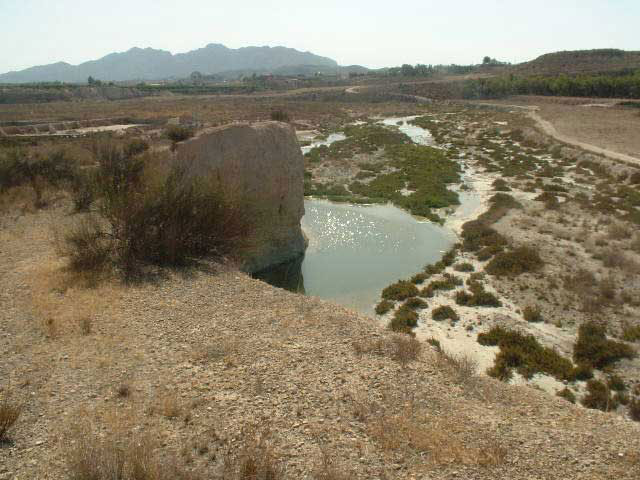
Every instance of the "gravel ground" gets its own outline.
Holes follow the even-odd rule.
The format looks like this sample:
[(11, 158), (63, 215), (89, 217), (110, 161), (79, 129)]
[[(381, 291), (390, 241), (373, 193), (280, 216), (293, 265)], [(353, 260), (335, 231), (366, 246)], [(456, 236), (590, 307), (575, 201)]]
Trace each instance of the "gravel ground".
[[(86, 422), (99, 433), (119, 431), (124, 439), (142, 431), (157, 440), (158, 456), (175, 456), (184, 468), (200, 471), (208, 478), (218, 478), (225, 453), (240, 446), (243, 426), (251, 424), (270, 429), (273, 452), (285, 468), (284, 478), (311, 478), (324, 450), (345, 478), (408, 478), (637, 479), (640, 475), (640, 425), (612, 415), (583, 409), (530, 388), (505, 385), (492, 379), (464, 376), (425, 345), (417, 360), (405, 366), (384, 354), (353, 348), (392, 338), (376, 322), (326, 302), (278, 290), (226, 267), (208, 271), (172, 272), (154, 282), (125, 286), (111, 281), (89, 290), (66, 283), (51, 241), (51, 228), (68, 218), (63, 207), (4, 221), (0, 236), (0, 313), (1, 385), (25, 406), (9, 442), (0, 447), (0, 479), (70, 479), (65, 457), (78, 446), (66, 433), (75, 425)], [(130, 388), (128, 396), (118, 394), (124, 384)]]

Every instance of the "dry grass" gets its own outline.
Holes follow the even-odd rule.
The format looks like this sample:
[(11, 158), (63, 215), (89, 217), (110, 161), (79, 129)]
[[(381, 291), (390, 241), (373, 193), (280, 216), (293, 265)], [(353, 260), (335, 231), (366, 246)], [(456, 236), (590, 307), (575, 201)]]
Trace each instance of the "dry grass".
[(284, 468), (282, 462), (276, 454), (273, 448), (273, 441), (271, 433), (268, 427), (260, 429), (252, 425), (243, 427), (240, 436), (240, 445), (229, 446), (224, 456), (223, 462), (224, 473), (222, 477), (226, 480), (281, 480), (284, 476)]
[(63, 262), (46, 258), (33, 268), (29, 275), (29, 280), (31, 291), (32, 308), (36, 318), (42, 326), (44, 335), (51, 339), (74, 333), (88, 335), (93, 332), (95, 319), (119, 305), (122, 286), (113, 282), (104, 282), (94, 288), (87, 288), (83, 281), (64, 269)]
[(487, 441), (479, 446), (473, 446), (463, 438), (467, 425), (462, 425), (458, 420), (444, 416), (429, 415), (423, 412), (413, 413), (406, 411), (399, 414), (379, 417), (369, 423), (368, 432), (381, 446), (384, 450), (395, 451), (404, 451), (411, 450), (420, 455), (426, 455), (427, 462), (438, 465), (457, 464), (486, 466), (497, 465), (503, 462), (506, 454), (505, 450), (494, 443)]
[(89, 424), (84, 423), (71, 430), (66, 439), (64, 455), (70, 480), (195, 480), (202, 477), (179, 466), (176, 456), (156, 453), (158, 447), (150, 437), (135, 437), (130, 440), (120, 430), (108, 431), (106, 435), (100, 436), (96, 434)]
[(183, 409), (181, 405), (175, 392), (166, 392), (160, 396), (157, 401), (156, 410), (159, 414), (169, 419), (173, 419), (178, 418), (181, 414)]
[(353, 343), (353, 347), (358, 355), (368, 354), (388, 357), (399, 363), (404, 367), (419, 358), (422, 347), (422, 343), (412, 336), (398, 333), (389, 335), (382, 338), (374, 339), (363, 339)]
[(0, 402), (0, 444), (4, 442), (8, 441), (8, 433), (15, 425), (22, 411), (22, 405), (21, 405), (13, 401), (8, 393), (4, 393)]
[(335, 460), (335, 454), (333, 454), (325, 447), (321, 449), (321, 458), (314, 470), (311, 477), (315, 480), (350, 480), (355, 477), (354, 473), (347, 470)]
[(462, 386), (469, 387), (473, 386), (476, 376), (478, 368), (478, 364), (472, 357), (465, 355), (452, 355), (441, 349), (437, 351), (436, 361), (439, 368), (449, 372), (456, 383)]

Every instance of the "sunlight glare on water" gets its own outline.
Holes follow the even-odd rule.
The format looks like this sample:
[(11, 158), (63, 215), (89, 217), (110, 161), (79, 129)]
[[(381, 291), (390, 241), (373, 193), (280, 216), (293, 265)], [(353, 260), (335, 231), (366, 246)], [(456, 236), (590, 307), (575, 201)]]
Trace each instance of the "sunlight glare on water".
[(306, 293), (328, 299), (365, 313), (371, 313), (382, 289), (396, 280), (409, 277), (419, 271), (425, 263), (437, 261), (453, 241), (452, 235), (445, 229), (428, 222), (420, 222), (407, 213), (391, 205), (362, 206), (347, 204), (337, 204), (321, 200), (306, 200), (305, 204), (306, 212), (301, 225), (310, 241), (302, 267)]

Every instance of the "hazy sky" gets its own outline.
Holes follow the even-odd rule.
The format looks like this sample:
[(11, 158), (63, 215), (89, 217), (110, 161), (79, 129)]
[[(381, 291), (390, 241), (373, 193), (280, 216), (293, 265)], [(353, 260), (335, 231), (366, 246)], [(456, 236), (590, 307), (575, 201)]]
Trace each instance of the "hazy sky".
[(550, 51), (609, 47), (640, 50), (640, 0), (341, 0), (289, 1), (235, 0), (0, 0), (0, 72), (22, 69), (30, 66), (63, 61), (74, 64), (98, 58), (115, 51), (124, 51), (134, 46), (159, 48), (178, 53), (202, 47), (209, 43), (220, 43), (233, 48), (253, 45), (286, 46), (333, 58), (343, 65), (360, 64), (370, 67), (390, 66), (405, 63), (478, 63), (486, 55), (513, 62), (525, 61)]

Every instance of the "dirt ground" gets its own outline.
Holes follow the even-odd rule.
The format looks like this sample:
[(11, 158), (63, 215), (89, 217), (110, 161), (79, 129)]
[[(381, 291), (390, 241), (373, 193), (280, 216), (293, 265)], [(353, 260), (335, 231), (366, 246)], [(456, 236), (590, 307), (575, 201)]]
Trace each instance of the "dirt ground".
[[(577, 326), (595, 314), (588, 307), (589, 291), (569, 295), (562, 278), (587, 267), (601, 284), (616, 282), (615, 300), (601, 306), (595, 315), (609, 321), (616, 335), (624, 319), (638, 320), (638, 275), (631, 267), (640, 263), (636, 231), (615, 214), (589, 210), (578, 199), (619, 183), (631, 188), (627, 167), (569, 149), (554, 157), (554, 144), (531, 128), (531, 121), (521, 115), (467, 111), (445, 105), (431, 109), (446, 139), (451, 134), (469, 171), (469, 186), (487, 197), (495, 193), (491, 185), (498, 173), (483, 172), (481, 159), (489, 158), (502, 130), (529, 128), (532, 141), (542, 141), (540, 157), (563, 173), (554, 180), (568, 191), (559, 196), (574, 199), (549, 210), (535, 198), (552, 180), (545, 177), (532, 193), (525, 180), (508, 178), (511, 193), (524, 207), (510, 212), (494, 226), (514, 244), (535, 244), (545, 262), (543, 270), (517, 279), (486, 277), (486, 287), (504, 302), (500, 309), (457, 307), (461, 320), (454, 326), (429, 321), (431, 309), (441, 304), (453, 304), (453, 291), (428, 300), (430, 308), (421, 313), (417, 339), (439, 335), (450, 354), (390, 333), (382, 319), (372, 320), (324, 301), (281, 291), (225, 266), (191, 271), (170, 271), (153, 282), (125, 285), (113, 280), (89, 289), (76, 284), (64, 273), (65, 262), (55, 250), (54, 229), (74, 218), (68, 200), (61, 197), (42, 210), (4, 211), (0, 220), (0, 351), (7, 352), (0, 363), (0, 388), (24, 409), (8, 441), (0, 446), (0, 480), (71, 477), (76, 452), (92, 438), (116, 445), (136, 445), (143, 438), (152, 438), (152, 458), (169, 461), (190, 474), (179, 478), (244, 478), (225, 474), (225, 469), (260, 449), (283, 472), (278, 479), (401, 478), (516, 478), (637, 479), (640, 475), (640, 424), (625, 416), (589, 410), (529, 387), (506, 384), (479, 374), (489, 363), (466, 361), (466, 350), (453, 348), (464, 340), (478, 348), (477, 333), (496, 323), (535, 333), (541, 341), (569, 356)], [(206, 112), (209, 123), (237, 115), (243, 119), (266, 118), (275, 102), (211, 99), (197, 104), (197, 99), (154, 99), (151, 103), (120, 102), (98, 106), (73, 105), (73, 114), (93, 115), (91, 108), (117, 111), (117, 105), (155, 118), (193, 110)], [(427, 108), (410, 104), (282, 103), (317, 129), (364, 115), (425, 113)], [(616, 370), (630, 386), (638, 382), (637, 358)], [(545, 322), (531, 324), (522, 320), (522, 307), (540, 305)], [(61, 105), (41, 105), (29, 115), (67, 115)], [(603, 261), (608, 251), (619, 252), (628, 260), (609, 267)], [(466, 253), (478, 272), (485, 265)], [(482, 143), (477, 139), (480, 132), (494, 135)], [(255, 436), (266, 439), (256, 447)], [(605, 173), (593, 171), (599, 164)]]
[(506, 99), (477, 102), (472, 103), (492, 103), (506, 105), (512, 105), (535, 106), (539, 107), (538, 114), (553, 125), (560, 134), (584, 143), (594, 145), (601, 148), (640, 158), (640, 109), (617, 106), (621, 99), (581, 98), (530, 96), (517, 96)]

